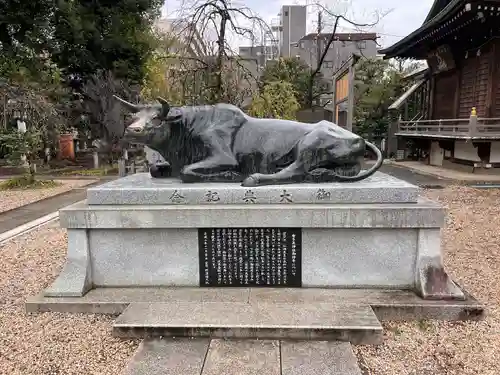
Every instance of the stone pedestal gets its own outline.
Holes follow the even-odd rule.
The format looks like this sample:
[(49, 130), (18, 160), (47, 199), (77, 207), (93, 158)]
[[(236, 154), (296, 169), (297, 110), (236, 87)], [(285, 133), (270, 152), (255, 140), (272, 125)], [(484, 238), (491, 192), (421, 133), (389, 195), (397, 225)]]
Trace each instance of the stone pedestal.
[(91, 287), (212, 286), (359, 288), (412, 289), (425, 299), (465, 299), (464, 294), (447, 275), (443, 267), (440, 244), (440, 229), (444, 222), (445, 213), (440, 205), (420, 197), (418, 187), (377, 172), (372, 178), (356, 183), (302, 184), (245, 188), (237, 184), (202, 183), (198, 184), (184, 184), (177, 180), (154, 180), (147, 174), (135, 174), (88, 190), (86, 201), (75, 204), (60, 211), (61, 226), (68, 229), (68, 252), (66, 265), (58, 279), (45, 292), (45, 296), (83, 296)]

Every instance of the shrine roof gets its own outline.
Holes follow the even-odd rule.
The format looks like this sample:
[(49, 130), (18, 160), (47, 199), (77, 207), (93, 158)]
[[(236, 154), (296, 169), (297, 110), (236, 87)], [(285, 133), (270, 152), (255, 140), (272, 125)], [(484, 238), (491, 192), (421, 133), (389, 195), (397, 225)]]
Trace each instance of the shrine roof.
[(398, 57), (413, 57), (410, 52), (408, 56), (408, 51), (419, 43), (426, 35), (435, 30), (437, 26), (442, 25), (456, 15), (457, 11), (464, 7), (466, 0), (435, 0), (423, 24), (417, 29), (404, 38), (387, 48), (378, 51), (380, 54), (384, 54), (385, 58)]

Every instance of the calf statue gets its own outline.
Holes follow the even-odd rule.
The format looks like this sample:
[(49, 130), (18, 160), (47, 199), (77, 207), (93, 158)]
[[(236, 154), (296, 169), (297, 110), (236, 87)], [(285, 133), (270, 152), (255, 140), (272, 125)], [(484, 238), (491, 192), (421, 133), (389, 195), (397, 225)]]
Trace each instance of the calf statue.
[[(197, 106), (171, 107), (165, 99), (158, 98), (159, 104), (149, 105), (135, 105), (115, 96), (133, 115), (133, 122), (125, 128), (124, 140), (132, 143), (143, 144), (160, 153), (167, 162), (151, 166), (150, 171), (152, 177), (179, 177), (184, 183), (205, 182), (242, 182), (242, 187), (307, 182), (352, 182), (367, 178), (379, 169), (383, 161), (382, 155), (377, 147), (351, 132), (328, 121), (323, 121), (313, 124), (277, 119), (261, 119), (250, 117), (235, 105), (225, 104)], [(366, 171), (361, 171), (361, 162), (364, 156), (366, 146), (377, 156), (377, 162)]]

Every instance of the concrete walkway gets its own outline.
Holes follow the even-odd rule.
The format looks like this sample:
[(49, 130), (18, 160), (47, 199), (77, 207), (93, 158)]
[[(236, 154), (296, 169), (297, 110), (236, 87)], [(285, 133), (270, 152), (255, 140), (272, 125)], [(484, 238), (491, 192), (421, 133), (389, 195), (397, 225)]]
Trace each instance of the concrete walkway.
[[(36, 177), (39, 180), (95, 180), (110, 181), (119, 177), (116, 175), (107, 175), (103, 176), (95, 175), (97, 176), (87, 175), (81, 175), (83, 176), (75, 175), (49, 175), (37, 174)], [(17, 177), (20, 175), (0, 175), (0, 180), (5, 180)]]
[(419, 173), (418, 171), (407, 168), (398, 165), (388, 164), (381, 165), (380, 172), (385, 173), (397, 178), (405, 181), (414, 185), (419, 186), (424, 188), (443, 187), (447, 186), (455, 182), (451, 179), (442, 178), (431, 175)]
[(86, 199), (86, 188), (93, 186), (98, 185), (106, 181), (98, 181), (98, 182), (79, 188), (74, 189), (68, 192), (41, 200), (0, 214), (0, 234), (11, 230), (40, 218), (58, 211), (60, 209), (67, 206), (82, 200)]
[(420, 162), (409, 161), (399, 162), (389, 161), (384, 165), (402, 168), (410, 170), (421, 175), (431, 176), (440, 179), (451, 180), (468, 183), (500, 183), (500, 174), (471, 173), (469, 172), (456, 170), (448, 168), (428, 165)]

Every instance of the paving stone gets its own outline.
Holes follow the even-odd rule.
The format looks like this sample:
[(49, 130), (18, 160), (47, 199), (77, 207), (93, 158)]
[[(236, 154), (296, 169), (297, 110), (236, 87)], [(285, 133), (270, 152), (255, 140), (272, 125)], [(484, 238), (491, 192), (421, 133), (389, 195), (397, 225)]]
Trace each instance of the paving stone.
[(183, 339), (160, 339), (146, 340), (141, 343), (138, 350), (125, 370), (124, 375), (199, 375), (203, 367), (204, 360), (209, 346), (209, 339)]
[(230, 338), (293, 339), (312, 340), (316, 339), (348, 341), (359, 344), (379, 344), (382, 340), (382, 328), (370, 306), (357, 304), (322, 303), (318, 304), (286, 304), (266, 303), (258, 304), (213, 302), (209, 303), (188, 303), (173, 302), (169, 303), (132, 303), (115, 322), (113, 328), (114, 334), (121, 337), (184, 336)]
[(343, 342), (309, 341), (305, 342), (293, 342), (281, 341), (281, 375), (361, 375), (361, 371), (358, 365), (357, 360), (349, 343)]
[(280, 368), (279, 345), (279, 341), (257, 340), (223, 340), (215, 339), (212, 340), (208, 351), (203, 370), (202, 375), (276, 375), (280, 375)]

